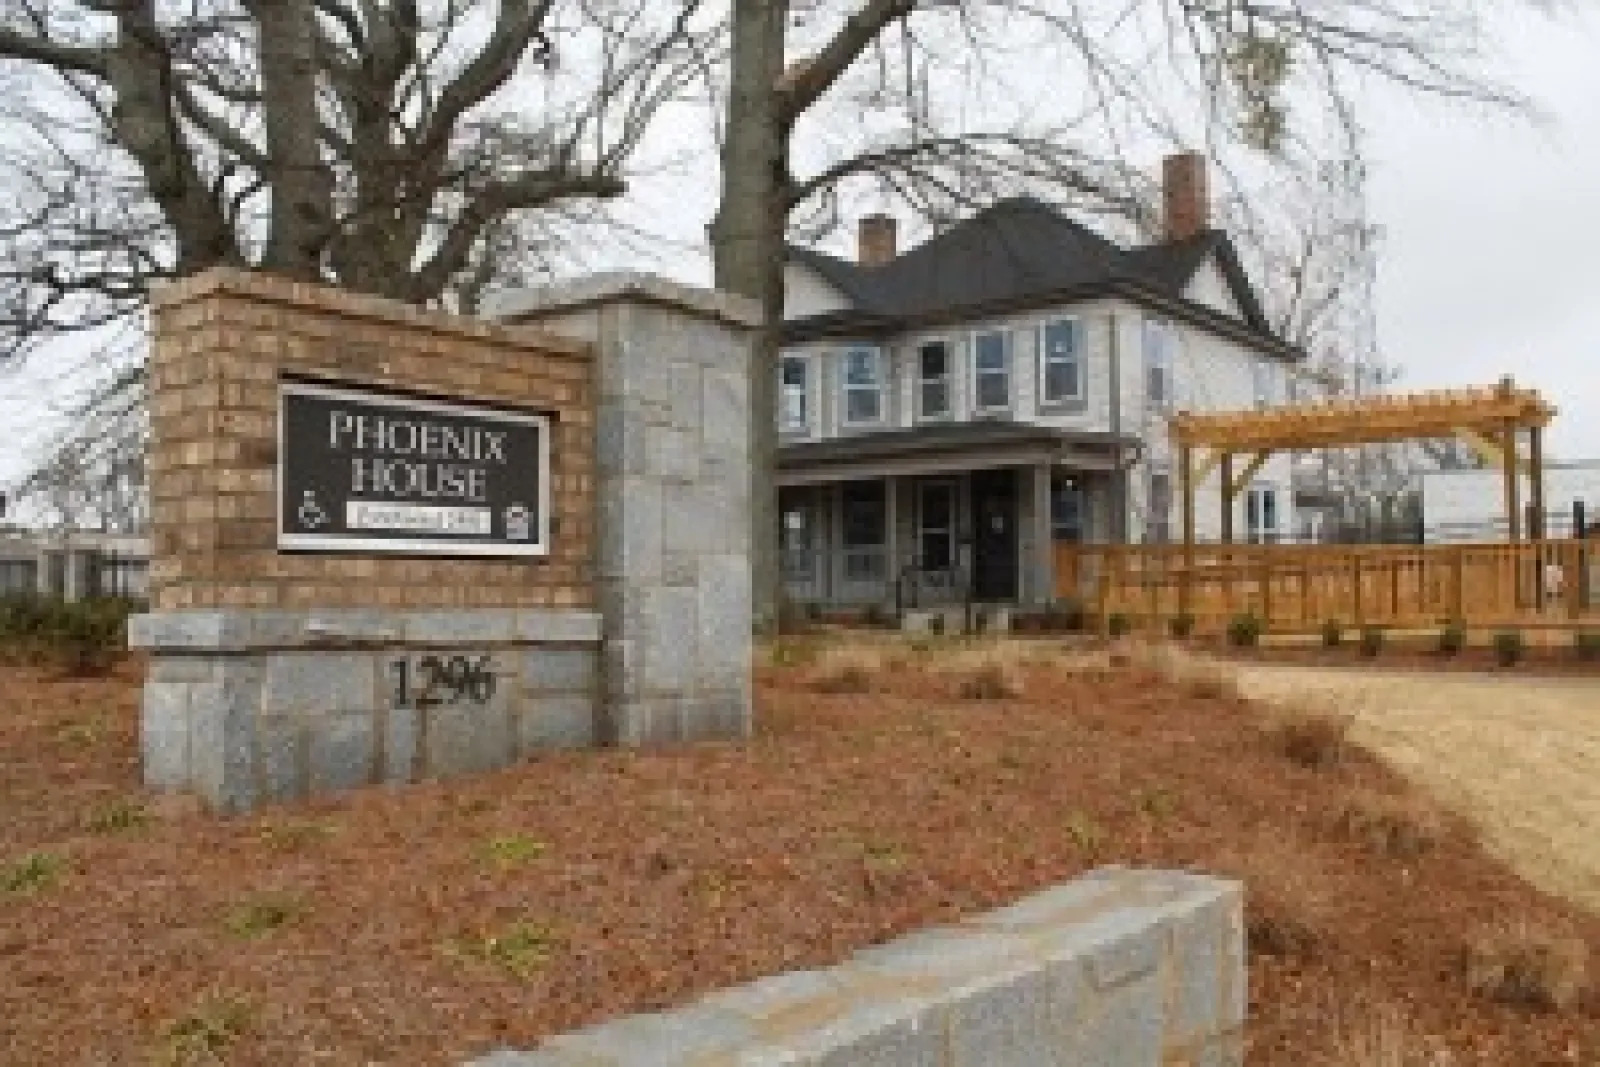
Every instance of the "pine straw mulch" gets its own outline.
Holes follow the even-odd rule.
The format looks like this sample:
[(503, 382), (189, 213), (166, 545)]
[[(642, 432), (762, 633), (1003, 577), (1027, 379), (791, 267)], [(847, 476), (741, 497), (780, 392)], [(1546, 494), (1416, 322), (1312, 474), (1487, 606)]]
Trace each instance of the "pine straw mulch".
[(442, 1064), (625, 1013), (668, 1007), (698, 993), (785, 969), (829, 965), (859, 946), (995, 906), (1103, 863), (1174, 866), (1252, 874), (1251, 1063), (1354, 1063), (1350, 1053), (1324, 1061), (1338, 1028), (1365, 1032), (1370, 1017), (1452, 1064), (1600, 1063), (1600, 1009), (1594, 996), (1565, 1012), (1507, 1006), (1467, 993), (1461, 956), (1472, 929), (1509, 918), (1564, 929), (1600, 948), (1600, 924), (1526, 886), (1454, 826), (1424, 855), (1392, 859), (1337, 828), (1350, 796), (1406, 792), (1391, 773), (1359, 754), (1323, 771), (1295, 766), (1264, 741), (1258, 712), (1225, 691), (1162, 680), (1139, 662), (1076, 667), (1006, 666), (1026, 686), (1020, 698), (960, 699), (957, 658), (935, 652), (890, 657), (870, 683), (884, 692), (821, 694), (810, 689), (809, 652), (787, 650), (793, 665), (761, 669), (759, 735), (751, 745), (707, 744), (670, 752), (564, 754), (468, 782), (381, 789), (226, 821), (152, 801), (138, 789), (136, 670), (102, 681), (54, 681), (13, 673), (0, 716), (0, 1013), (0, 1062), (55, 1065), (186, 1061), (237, 1064)]

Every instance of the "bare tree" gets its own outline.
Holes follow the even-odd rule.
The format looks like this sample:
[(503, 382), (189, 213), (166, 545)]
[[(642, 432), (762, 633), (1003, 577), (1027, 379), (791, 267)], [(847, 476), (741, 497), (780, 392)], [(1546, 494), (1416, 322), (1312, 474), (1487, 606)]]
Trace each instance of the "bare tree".
[(14, 349), (115, 321), (141, 310), (149, 283), (225, 263), (421, 303), (467, 301), (522, 273), (521, 252), (539, 252), (554, 225), (625, 191), (626, 166), (657, 107), (676, 96), (719, 43), (700, 26), (701, 0), (664, 7), (644, 0), (394, 0), (0, 0), (0, 73), (17, 92), (0, 109), (0, 127), (11, 149), (0, 169), (0, 329)]
[[(717, 285), (759, 300), (769, 321), (752, 380), (753, 521), (757, 625), (771, 623), (779, 594), (773, 469), (776, 337), (782, 314), (784, 242), (796, 220), (834, 222), (833, 200), (848, 184), (865, 182), (936, 223), (1005, 192), (1025, 188), (1148, 223), (1151, 196), (1128, 165), (1130, 147), (1200, 139), (1221, 158), (1230, 144), (1285, 155), (1330, 130), (1355, 143), (1357, 89), (1365, 82), (1383, 81), (1435, 96), (1515, 107), (1523, 102), (1481, 77), (1484, 0), (1442, 5), (1422, 0), (1363, 0), (1359, 3), (1312, 4), (1302, 0), (1126, 0), (1108, 5), (1078, 0), (731, 0), (731, 62), (723, 107), (721, 201), (711, 231)], [(1052, 90), (1008, 108), (1006, 72), (1034, 70)], [(972, 123), (968, 113), (990, 115), (988, 122)]]

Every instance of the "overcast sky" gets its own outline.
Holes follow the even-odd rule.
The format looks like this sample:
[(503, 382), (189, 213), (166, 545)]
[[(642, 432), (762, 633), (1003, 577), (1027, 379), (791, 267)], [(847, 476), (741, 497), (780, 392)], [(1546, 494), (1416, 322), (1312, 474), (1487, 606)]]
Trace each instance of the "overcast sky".
[[(1566, 17), (1558, 27), (1530, 19), (1503, 25), (1504, 78), (1541, 103), (1551, 121), (1540, 128), (1494, 119), (1385, 90), (1368, 108), (1372, 170), (1372, 215), (1385, 229), (1378, 279), (1378, 339), (1387, 359), (1405, 370), (1399, 388), (1427, 388), (1491, 383), (1506, 373), (1545, 392), (1562, 408), (1549, 440), (1556, 458), (1600, 458), (1600, 112), (1600, 13)], [(72, 394), (59, 365), (0, 371), (0, 483), (19, 475)], [(703, 258), (692, 250), (714, 205), (714, 180), (701, 170), (695, 180), (655, 178), (639, 186), (628, 213), (658, 230), (663, 226), (682, 242), (645, 267), (701, 283), (708, 277)]]
[(1424, 388), (1490, 382), (1507, 373), (1544, 391), (1561, 408), (1549, 439), (1558, 458), (1600, 458), (1600, 108), (1600, 15), (1568, 19), (1558, 28), (1528, 22), (1507, 26), (1508, 75), (1549, 110), (1552, 122), (1537, 130), (1482, 118), (1392, 94), (1373, 110), (1373, 215), (1386, 229), (1378, 280), (1378, 337), (1388, 358), (1406, 370), (1399, 387)]

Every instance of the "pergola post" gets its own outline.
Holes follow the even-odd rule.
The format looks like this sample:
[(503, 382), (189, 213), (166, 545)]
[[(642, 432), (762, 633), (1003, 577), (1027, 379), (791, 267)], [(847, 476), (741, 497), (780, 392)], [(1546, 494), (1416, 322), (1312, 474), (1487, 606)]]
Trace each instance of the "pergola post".
[(1520, 495), (1517, 468), (1518, 456), (1516, 424), (1508, 419), (1503, 430), (1501, 444), (1505, 505), (1508, 527), (1508, 541), (1515, 542), (1521, 539)]
[(1528, 534), (1531, 540), (1544, 540), (1546, 533), (1544, 461), (1541, 427), (1531, 426), (1528, 431), (1529, 439), (1529, 475), (1530, 479), (1529, 494), (1532, 511)]
[(1231, 452), (1223, 451), (1220, 461), (1220, 498), (1221, 508), (1219, 541), (1225, 545), (1233, 544), (1234, 539), (1233, 505), (1233, 456)]

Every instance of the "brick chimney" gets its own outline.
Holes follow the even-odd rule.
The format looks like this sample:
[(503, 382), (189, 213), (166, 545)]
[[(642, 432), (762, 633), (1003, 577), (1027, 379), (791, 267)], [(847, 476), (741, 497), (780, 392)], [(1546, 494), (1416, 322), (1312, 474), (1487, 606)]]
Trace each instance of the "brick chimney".
[(884, 214), (875, 214), (862, 217), (858, 225), (858, 262), (861, 266), (872, 267), (881, 266), (893, 260), (897, 254), (897, 222), (894, 217)]
[(1178, 241), (1194, 236), (1210, 227), (1207, 162), (1203, 154), (1196, 152), (1183, 152), (1166, 157), (1163, 162), (1164, 216), (1164, 236), (1167, 241)]

